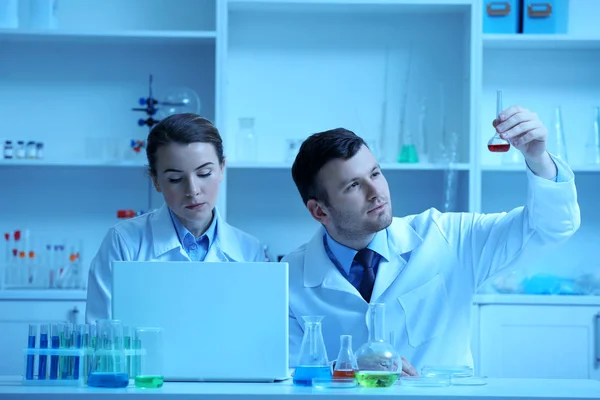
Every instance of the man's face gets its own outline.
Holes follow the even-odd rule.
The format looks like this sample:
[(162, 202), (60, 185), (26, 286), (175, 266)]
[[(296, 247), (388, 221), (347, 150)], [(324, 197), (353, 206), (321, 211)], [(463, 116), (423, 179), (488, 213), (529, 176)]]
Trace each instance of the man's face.
[(360, 150), (351, 158), (347, 160), (336, 159), (329, 162), (320, 170), (317, 179), (321, 186), (328, 196), (328, 204), (319, 201), (321, 207), (326, 215), (321, 222), (325, 225), (332, 236), (342, 238), (354, 239), (373, 234), (388, 227), (392, 221), (392, 214), (390, 194), (388, 184), (375, 158), (366, 146), (362, 146)]

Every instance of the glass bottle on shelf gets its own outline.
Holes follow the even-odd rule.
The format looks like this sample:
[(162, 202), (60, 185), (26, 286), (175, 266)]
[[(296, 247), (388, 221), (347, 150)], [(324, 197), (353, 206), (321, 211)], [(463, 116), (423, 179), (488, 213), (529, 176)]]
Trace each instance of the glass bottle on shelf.
[(257, 162), (258, 145), (255, 131), (254, 130), (254, 118), (239, 118), (239, 129), (237, 133), (235, 146), (236, 150), (236, 161), (243, 162)]
[(26, 152), (25, 151), (25, 146), (24, 141), (21, 141), (21, 140), (17, 142), (16, 153), (16, 158), (20, 159), (24, 159), (25, 157)]
[(14, 151), (12, 141), (8, 140), (6, 140), (4, 144), (3, 153), (3, 154), (4, 159), (12, 159), (14, 156)]

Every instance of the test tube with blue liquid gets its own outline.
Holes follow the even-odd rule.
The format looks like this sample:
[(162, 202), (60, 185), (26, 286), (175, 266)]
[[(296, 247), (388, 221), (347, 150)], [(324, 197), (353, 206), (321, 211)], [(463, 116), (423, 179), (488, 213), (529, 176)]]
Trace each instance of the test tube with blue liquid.
[[(60, 346), (60, 338), (62, 334), (62, 324), (56, 323), (58, 324), (52, 324), (51, 329), (51, 348), (57, 350)], [(55, 381), (58, 377), (59, 369), (59, 355), (52, 355), (50, 358), (50, 379)]]
[[(48, 350), (48, 340), (49, 326), (46, 324), (42, 324), (40, 327), (40, 335), (39, 346), (40, 350)], [(45, 380), (47, 376), (47, 355), (40, 354), (39, 358), (38, 369), (38, 380)]]
[[(35, 356), (32, 354), (28, 354), (26, 358), (26, 380), (33, 380), (34, 364), (35, 360)], [(28, 349), (35, 349), (36, 347), (37, 325), (29, 325), (28, 342)]]

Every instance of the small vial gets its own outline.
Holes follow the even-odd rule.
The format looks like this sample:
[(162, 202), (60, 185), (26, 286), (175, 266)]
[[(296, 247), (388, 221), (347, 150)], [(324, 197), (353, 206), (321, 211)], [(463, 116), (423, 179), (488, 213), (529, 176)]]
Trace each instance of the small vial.
[(14, 157), (14, 153), (13, 148), (12, 141), (8, 140), (6, 142), (5, 140), (4, 146), (3, 155), (5, 159), (11, 159)]
[(36, 158), (39, 159), (43, 159), (44, 157), (44, 145), (42, 142), (38, 142), (36, 145)]
[(20, 159), (24, 159), (25, 157), (25, 146), (24, 141), (19, 141), (17, 142), (16, 153), (16, 158)]
[(26, 147), (26, 157), (29, 159), (35, 159), (36, 157), (36, 143), (33, 141), (28, 141)]

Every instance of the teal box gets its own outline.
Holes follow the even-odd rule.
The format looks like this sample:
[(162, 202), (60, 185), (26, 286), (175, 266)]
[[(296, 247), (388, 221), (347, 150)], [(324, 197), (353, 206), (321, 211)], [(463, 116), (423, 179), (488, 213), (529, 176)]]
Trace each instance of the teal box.
[(523, 4), (523, 33), (530, 34), (563, 34), (567, 33), (568, 25), (569, 0), (525, 0)]
[(522, 0), (508, 0), (504, 1), (490, 0), (483, 0), (483, 32), (490, 34), (514, 34), (520, 32), (521, 20)]

